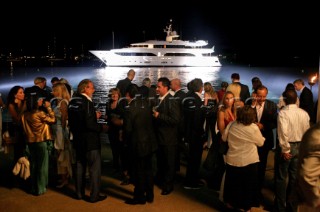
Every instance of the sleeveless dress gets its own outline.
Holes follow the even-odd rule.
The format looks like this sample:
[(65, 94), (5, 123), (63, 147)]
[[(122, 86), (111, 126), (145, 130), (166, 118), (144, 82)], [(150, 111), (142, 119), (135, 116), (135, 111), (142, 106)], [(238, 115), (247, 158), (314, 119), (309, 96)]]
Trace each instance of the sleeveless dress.
[[(204, 163), (205, 167), (204, 168), (208, 170), (210, 176), (208, 180), (208, 187), (209, 187), (217, 191), (223, 191), (223, 177), (225, 172), (226, 164), (225, 166), (224, 156), (220, 149), (222, 145), (221, 145), (223, 141), (222, 142), (221, 134), (222, 133), (218, 132), (216, 141), (212, 143), (212, 147), (210, 148), (205, 162)], [(227, 126), (229, 122), (233, 121), (234, 118), (230, 115), (228, 119), (224, 119), (225, 126)], [(219, 199), (222, 200), (221, 192)]]
[(54, 142), (54, 146), (58, 153), (57, 164), (57, 168), (58, 174), (68, 174), (68, 176), (72, 176), (72, 165), (71, 167), (72, 159), (72, 149), (69, 137), (69, 131), (67, 126), (64, 130), (62, 127), (62, 117), (60, 109), (61, 105), (61, 102), (65, 101), (68, 105), (68, 102), (65, 98), (58, 103), (58, 105), (53, 108), (53, 110), (55, 114), (56, 119), (56, 123), (52, 125), (52, 128), (55, 139)]

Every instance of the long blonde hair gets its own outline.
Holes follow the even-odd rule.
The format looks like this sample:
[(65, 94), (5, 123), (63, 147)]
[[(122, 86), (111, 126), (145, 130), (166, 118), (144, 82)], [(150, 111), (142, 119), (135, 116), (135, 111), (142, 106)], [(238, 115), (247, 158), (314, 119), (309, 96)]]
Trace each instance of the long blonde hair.
[(64, 83), (59, 83), (61, 82), (54, 84), (52, 88), (53, 90), (54, 91), (58, 93), (58, 97), (64, 99), (65, 99), (69, 102), (71, 97), (70, 96), (70, 95)]
[(211, 97), (215, 97), (216, 95), (216, 93), (213, 87), (210, 82), (205, 82), (204, 85), (204, 92), (208, 93)]
[[(233, 95), (234, 99), (235, 98), (235, 94), (234, 96), (233, 92), (229, 91), (226, 91), (224, 94), (219, 107), (219, 111), (223, 111), (224, 112), (226, 111), (226, 107), (224, 103), (227, 95), (229, 94)], [(235, 99), (234, 102), (231, 108), (231, 111), (234, 117), (235, 119), (236, 117), (236, 111), (234, 103), (235, 103)]]

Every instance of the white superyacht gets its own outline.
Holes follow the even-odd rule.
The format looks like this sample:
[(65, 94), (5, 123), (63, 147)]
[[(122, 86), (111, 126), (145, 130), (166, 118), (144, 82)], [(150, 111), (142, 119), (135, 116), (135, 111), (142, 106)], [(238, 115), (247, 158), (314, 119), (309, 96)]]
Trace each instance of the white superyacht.
[(176, 32), (172, 30), (172, 23), (171, 21), (164, 31), (167, 35), (165, 41), (151, 40), (139, 43), (132, 43), (129, 47), (117, 49), (105, 50), (90, 50), (89, 52), (91, 53), (101, 60), (106, 66), (115, 67), (120, 67), (124, 66), (133, 67), (204, 67), (221, 66), (218, 56), (214, 53), (214, 47), (210, 48), (208, 47), (208, 42), (203, 40), (191, 41), (187, 41), (179, 40), (179, 36)]

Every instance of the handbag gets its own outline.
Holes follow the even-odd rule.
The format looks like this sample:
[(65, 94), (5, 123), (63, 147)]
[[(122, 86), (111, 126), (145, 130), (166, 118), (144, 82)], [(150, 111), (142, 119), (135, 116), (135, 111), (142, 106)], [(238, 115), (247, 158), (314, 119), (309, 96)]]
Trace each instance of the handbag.
[(6, 122), (6, 131), (2, 134), (2, 138), (3, 138), (5, 144), (8, 145), (16, 143), (15, 134), (15, 127), (13, 123), (11, 122)]
[(3, 133), (3, 138), (5, 145), (8, 145), (16, 143), (15, 137), (11, 136), (10, 135), (9, 131), (8, 130)]

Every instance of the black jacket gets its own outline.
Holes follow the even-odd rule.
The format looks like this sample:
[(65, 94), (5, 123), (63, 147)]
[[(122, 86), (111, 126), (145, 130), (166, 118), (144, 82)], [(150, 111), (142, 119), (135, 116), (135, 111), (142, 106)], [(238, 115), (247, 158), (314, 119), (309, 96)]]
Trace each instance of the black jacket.
[(155, 127), (158, 144), (163, 145), (177, 145), (178, 141), (178, 127), (180, 119), (180, 109), (177, 102), (171, 94), (168, 94), (162, 101), (159, 105), (157, 109), (158, 113), (159, 111), (159, 115), (155, 120)]
[(102, 130), (102, 126), (97, 123), (96, 111), (94, 105), (94, 103), (89, 100), (83, 95), (75, 94), (69, 104), (68, 111), (68, 117), (69, 121), (70, 129), (73, 135), (73, 141), (77, 154), (77, 158), (85, 155), (87, 151), (97, 150), (101, 149), (100, 137), (100, 133)]
[(143, 157), (152, 153), (157, 149), (157, 143), (155, 133), (153, 128), (152, 119), (152, 108), (148, 104), (146, 100), (139, 99), (135, 99), (130, 102), (130, 104), (126, 107), (123, 124), (125, 133), (125, 138), (128, 144), (131, 149), (131, 154), (135, 157)]

